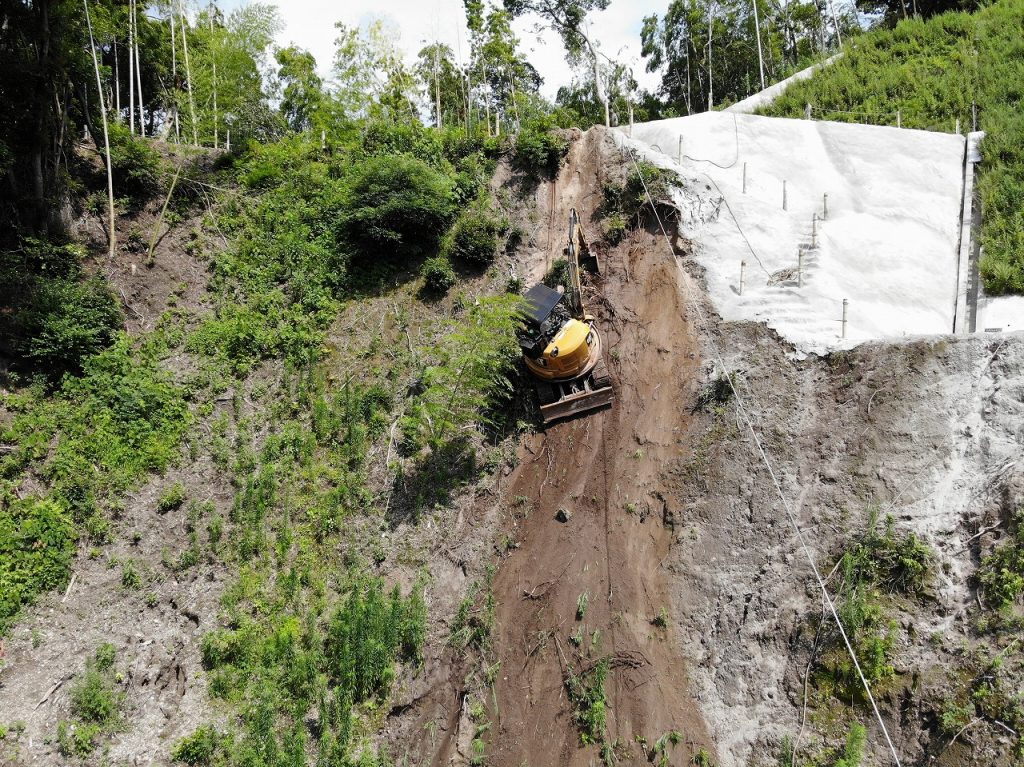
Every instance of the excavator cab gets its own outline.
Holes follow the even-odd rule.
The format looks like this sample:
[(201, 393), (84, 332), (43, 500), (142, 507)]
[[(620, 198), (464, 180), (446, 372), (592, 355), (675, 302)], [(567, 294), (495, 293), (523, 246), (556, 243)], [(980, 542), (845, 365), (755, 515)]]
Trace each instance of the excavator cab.
[(592, 316), (586, 313), (582, 301), (582, 289), (579, 277), (579, 254), (582, 250), (589, 258), (589, 251), (581, 231), (577, 214), (574, 208), (570, 215), (569, 240), (567, 249), (569, 285), (559, 291), (541, 283), (535, 285), (526, 293), (523, 326), (518, 338), (525, 364), (535, 380), (542, 418), (545, 424), (571, 415), (612, 404), (613, 394), (610, 377), (602, 357), (601, 338)]

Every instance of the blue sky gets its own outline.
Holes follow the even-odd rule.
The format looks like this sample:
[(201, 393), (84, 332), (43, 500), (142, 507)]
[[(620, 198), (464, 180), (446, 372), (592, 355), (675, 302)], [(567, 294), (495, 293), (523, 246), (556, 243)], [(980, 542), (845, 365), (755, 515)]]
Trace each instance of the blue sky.
[[(463, 0), (346, 0), (339, 2), (324, 0), (279, 0), (276, 4), (286, 25), (278, 40), (279, 45), (295, 44), (312, 51), (323, 74), (327, 75), (333, 57), (336, 21), (341, 21), (348, 25), (356, 25), (376, 16), (390, 20), (400, 32), (399, 46), (411, 60), (426, 41), (437, 39), (451, 46), (452, 50), (464, 57), (468, 55)], [(663, 13), (670, 0), (613, 0), (608, 9), (592, 15), (590, 30), (603, 52), (624, 62), (632, 62), (635, 76), (643, 87), (654, 88), (658, 82), (657, 76), (645, 73), (639, 53), (639, 33), (643, 17), (652, 13)], [(545, 80), (542, 92), (552, 98), (559, 86), (570, 82), (572, 75), (565, 63), (561, 42), (550, 32), (537, 34), (534, 30), (536, 20), (520, 19), (516, 25), (522, 47)], [(241, 0), (229, 0), (220, 6), (229, 9), (244, 4)]]

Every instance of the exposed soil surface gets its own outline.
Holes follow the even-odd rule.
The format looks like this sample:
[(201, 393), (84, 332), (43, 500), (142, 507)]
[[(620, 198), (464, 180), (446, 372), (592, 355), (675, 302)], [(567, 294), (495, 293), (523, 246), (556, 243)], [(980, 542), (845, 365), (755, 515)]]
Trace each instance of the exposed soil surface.
[[(672, 536), (674, 480), (665, 470), (690, 451), (694, 422), (689, 412), (699, 385), (698, 345), (686, 317), (680, 271), (660, 236), (641, 231), (613, 249), (601, 248), (601, 274), (589, 277), (584, 290), (587, 309), (596, 315), (615, 389), (614, 406), (552, 426), (526, 439), (503, 498), (516, 511), (509, 532), (517, 541), (498, 569), (492, 585), (497, 606), (492, 659), (500, 668), (488, 700), (487, 761), (493, 765), (590, 764), (600, 759), (598, 745), (581, 746), (581, 733), (565, 685), (567, 674), (584, 675), (602, 659), (608, 660), (606, 741), (624, 762), (647, 761), (644, 745), (676, 730), (686, 742), (677, 745), (672, 761), (681, 763), (700, 746), (713, 752), (703, 720), (692, 699), (685, 668), (669, 618), (673, 610), (664, 564)], [(519, 270), (529, 285), (561, 254), (570, 208), (578, 208), (591, 241), (600, 239), (600, 227), (594, 213), (608, 169), (617, 165), (617, 152), (602, 132), (594, 129), (575, 142), (559, 179), (537, 188), (534, 219), (546, 225), (533, 232)], [(462, 712), (462, 726), (457, 725), (459, 693), (440, 693), (448, 718), (434, 764), (464, 763), (473, 726)], [(462, 673), (451, 672), (456, 688), (463, 684)]]

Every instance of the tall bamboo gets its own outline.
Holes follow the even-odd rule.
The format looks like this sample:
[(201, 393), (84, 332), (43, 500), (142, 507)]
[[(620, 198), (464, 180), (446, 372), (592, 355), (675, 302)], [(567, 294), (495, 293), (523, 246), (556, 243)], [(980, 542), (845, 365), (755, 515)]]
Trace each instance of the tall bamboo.
[(128, 119), (130, 134), (134, 134), (135, 93), (134, 86), (134, 59), (133, 55), (134, 45), (134, 32), (133, 17), (129, 8), (128, 25), (128, 66), (129, 64), (128, 76), (129, 110)]
[(193, 140), (193, 145), (198, 146), (198, 129), (195, 110), (193, 93), (191, 72), (187, 42), (187, 33), (186, 29), (187, 25), (182, 6), (180, 0), (178, 0), (179, 16), (181, 23), (181, 31), (183, 52), (185, 61), (187, 86), (190, 114), (192, 126)]
[(109, 257), (114, 258), (116, 251), (115, 211), (110, 146), (108, 124), (99, 65), (96, 51), (88, 5), (88, 0), (83, 0), (90, 40), (90, 49), (94, 64), (104, 137), (108, 190), (109, 236)]
[(142, 89), (140, 56), (139, 49), (139, 32), (137, 12), (137, 2), (132, 2), (132, 13), (135, 31), (135, 44), (134, 48), (135, 62), (135, 71), (138, 90), (139, 122), (139, 130), (140, 136), (145, 136), (144, 121), (144, 105)]

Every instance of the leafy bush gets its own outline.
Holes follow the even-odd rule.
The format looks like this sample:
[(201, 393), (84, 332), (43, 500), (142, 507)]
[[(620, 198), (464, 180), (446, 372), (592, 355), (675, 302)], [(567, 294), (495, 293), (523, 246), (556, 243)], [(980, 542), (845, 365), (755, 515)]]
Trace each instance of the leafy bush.
[(407, 432), (418, 432), (421, 438), (415, 441), (429, 444), (437, 451), (449, 440), (456, 438), (470, 425), (488, 421), (490, 408), (512, 394), (510, 376), (519, 354), (515, 331), (521, 321), (519, 311), (522, 298), (506, 294), (502, 296), (482, 299), (468, 311), (464, 319), (444, 337), (441, 346), (433, 351), (435, 360), (422, 375), (423, 390), (410, 405)]
[(204, 725), (199, 727), (194, 733), (179, 740), (172, 751), (172, 759), (189, 765), (204, 766), (212, 764), (215, 756), (222, 746), (224, 739), (213, 727)]
[(0, 304), (9, 310), (0, 313), (0, 337), (8, 339), (5, 345), (9, 351), (56, 378), (65, 372), (78, 372), (85, 358), (109, 346), (124, 322), (118, 301), (100, 278), (82, 280), (82, 259), (85, 251), (75, 245), (62, 245), (26, 238), (17, 250), (0, 252)]
[(425, 260), (419, 272), (425, 281), (425, 285), (429, 290), (443, 294), (457, 282), (456, 274), (449, 260), (444, 255)]
[[(897, 623), (888, 618), (883, 592), (918, 596), (924, 591), (931, 573), (933, 558), (930, 549), (912, 533), (898, 534), (891, 516), (887, 518), (884, 533), (879, 533), (877, 511), (871, 511), (866, 529), (854, 538), (838, 562), (840, 581), (834, 597), (841, 622), (859, 660), (862, 672), (869, 683), (881, 682), (892, 677), (895, 672), (892, 660), (897, 640)], [(832, 627), (827, 635), (815, 678), (820, 689), (841, 699), (861, 701), (865, 699), (863, 685), (838, 631)]]
[(549, 177), (557, 174), (562, 159), (568, 151), (569, 143), (562, 133), (551, 125), (541, 123), (523, 126), (516, 138), (514, 159), (516, 166), (536, 178)]
[(583, 745), (604, 743), (606, 735), (607, 704), (604, 687), (609, 669), (608, 658), (602, 658), (590, 669), (577, 674), (570, 668), (566, 675), (565, 684), (569, 699), (573, 709), (575, 722), (580, 731), (580, 738)]
[(555, 289), (560, 285), (564, 287), (568, 287), (570, 279), (569, 264), (568, 259), (562, 258), (556, 258), (542, 280), (543, 284), (550, 288)]
[(418, 159), (402, 156), (377, 156), (365, 161), (354, 172), (347, 195), (347, 204), (341, 215), (341, 226), (346, 238), (358, 247), (364, 259), (393, 255), (406, 258), (434, 251), (450, 221), (454, 210), (454, 185), (450, 178)]
[(14, 481), (29, 467), (50, 488), (45, 498), (28, 498), (0, 509), (0, 580), (6, 583), (0, 594), (0, 627), (39, 592), (59, 586), (67, 576), (73, 551), (73, 522), (84, 523), (86, 529), (101, 534), (105, 526), (100, 505), (133, 486), (146, 472), (163, 470), (177, 454), (177, 446), (190, 421), (182, 392), (152, 360), (134, 356), (130, 341), (123, 335), (111, 348), (86, 360), (81, 377), (65, 377), (60, 389), (50, 396), (39, 390), (17, 395), (5, 393), (0, 400), (13, 417), (0, 428), (0, 441), (16, 446), (13, 451), (0, 457), (0, 478)]
[(133, 136), (125, 126), (114, 121), (108, 126), (110, 141), (110, 150), (115, 194), (121, 197), (127, 197), (137, 204), (145, 201), (158, 192), (162, 185), (161, 179), (162, 165), (159, 155), (144, 139)]
[(672, 191), (681, 184), (678, 175), (645, 161), (638, 161), (635, 166), (630, 162), (625, 181), (621, 183), (609, 182), (603, 186), (600, 213), (605, 220), (606, 235), (612, 244), (617, 244), (631, 227), (642, 226), (652, 221), (653, 210), (651, 200), (660, 213), (664, 210), (663, 218), (673, 215)]
[(75, 552), (75, 530), (70, 514), (59, 504), (53, 500), (29, 499), (0, 504), (0, 635), (4, 632), (16, 616), (22, 606), (31, 602), (37, 593), (62, 586), (66, 582), (71, 562)]
[(45, 370), (58, 373), (62, 371), (79, 371), (85, 359), (110, 346), (123, 326), (124, 319), (118, 302), (105, 282), (97, 278), (83, 282), (67, 279), (39, 282), (28, 306), (21, 313), (20, 320), (24, 333), (23, 354)]
[(1008, 541), (999, 546), (993, 553), (983, 559), (978, 572), (978, 577), (986, 602), (998, 608), (1007, 608), (1014, 604), (1024, 591), (1024, 508), (1015, 513), (1011, 526), (1012, 531)]
[(181, 482), (175, 482), (162, 493), (158, 499), (157, 508), (160, 513), (165, 513), (180, 508), (184, 503), (186, 499), (186, 492), (184, 486)]
[(498, 245), (498, 238), (507, 228), (507, 223), (497, 218), (485, 204), (477, 204), (466, 210), (457, 220), (448, 236), (446, 251), (452, 257), (459, 258), (476, 265), (485, 265), (493, 261)]
[(86, 668), (72, 686), (70, 694), (70, 710), (75, 721), (71, 723), (63, 721), (59, 723), (57, 736), (59, 752), (64, 756), (86, 758), (95, 750), (97, 737), (114, 730), (122, 723), (122, 709), (125, 695), (116, 689), (112, 672), (115, 655), (114, 646), (104, 643), (97, 650), (95, 656), (87, 661)]
[(120, 698), (107, 676), (94, 666), (89, 666), (71, 689), (71, 713), (82, 721), (106, 725), (114, 723), (118, 717)]
[(841, 758), (836, 763), (836, 767), (860, 767), (862, 763), (864, 748), (866, 741), (866, 728), (858, 722), (854, 722), (851, 727), (846, 740)]

